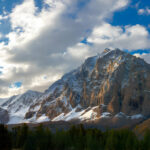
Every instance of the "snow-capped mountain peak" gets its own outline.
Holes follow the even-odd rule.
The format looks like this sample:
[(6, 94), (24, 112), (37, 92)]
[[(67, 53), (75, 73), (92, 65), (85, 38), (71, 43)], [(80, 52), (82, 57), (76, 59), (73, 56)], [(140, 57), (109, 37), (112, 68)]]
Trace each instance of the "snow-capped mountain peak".
[(32, 105), (36, 102), (37, 98), (39, 98), (40, 97), (42, 93), (30, 90), (29, 90), (24, 93), (19, 95), (13, 96), (8, 99), (6, 99), (6, 101), (0, 106), (3, 108), (8, 111), (8, 112), (10, 116), (9, 124), (10, 123), (14, 123), (18, 122), (18, 123), (22, 122), (23, 119), (24, 121), (24, 117), (31, 105)]
[[(63, 120), (68, 121), (74, 119), (78, 119), (82, 121), (100, 120), (104, 118), (116, 118), (137, 119), (138, 117), (133, 116), (141, 116), (138, 118), (144, 118), (150, 116), (150, 109), (149, 111), (150, 101), (149, 103), (150, 96), (149, 92), (144, 91), (150, 91), (150, 65), (145, 62), (144, 61), (118, 49), (113, 50), (105, 49), (102, 53), (92, 57), (86, 59), (84, 63), (81, 66), (66, 74), (59, 80), (52, 84), (43, 94), (32, 91), (28, 91), (24, 94), (12, 97), (5, 102), (2, 106), (3, 108), (7, 109), (10, 114), (10, 119), (9, 123), (28, 122), (58, 121)], [(16, 120), (16, 116), (22, 116), (18, 120)]]
[[(40, 103), (38, 109), (34, 109), (34, 107), (37, 108), (37, 105), (33, 106), (27, 114), (27, 119), (32, 118), (39, 118), (44, 115), (48, 117), (50, 121), (51, 120), (64, 120), (68, 118), (77, 118), (82, 120), (82, 115), (90, 110), (91, 115), (96, 113), (97, 114), (95, 118), (104, 118), (100, 115), (105, 116), (106, 112), (109, 116), (114, 116), (118, 113), (122, 112), (128, 116), (136, 115), (136, 113), (146, 116), (150, 113), (148, 110), (142, 112), (139, 103), (141, 96), (137, 94), (138, 96), (131, 94), (127, 93), (131, 91), (135, 93), (134, 88), (129, 91), (129, 87), (138, 86), (139, 81), (135, 85), (129, 80), (134, 80), (140, 76), (142, 71), (145, 70), (145, 75), (142, 74), (141, 78), (143, 78), (150, 73), (150, 66), (141, 59), (135, 57), (118, 49), (113, 50), (105, 49), (102, 53), (87, 59), (85, 61), (81, 66), (74, 70), (64, 75), (61, 79), (56, 82), (42, 95)], [(137, 102), (131, 101), (130, 100), (133, 96), (136, 97)], [(126, 94), (130, 96), (126, 99)], [(136, 104), (139, 107), (134, 108)], [(139, 90), (139, 87), (135, 88)], [(79, 115), (80, 113), (80, 117), (76, 117)], [(91, 119), (87, 117), (86, 119)]]

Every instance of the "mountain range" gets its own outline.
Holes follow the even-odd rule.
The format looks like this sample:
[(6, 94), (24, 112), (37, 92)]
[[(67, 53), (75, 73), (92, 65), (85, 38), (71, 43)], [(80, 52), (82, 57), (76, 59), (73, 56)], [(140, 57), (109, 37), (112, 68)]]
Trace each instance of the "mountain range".
[(29, 90), (23, 94), (10, 97), (6, 99), (0, 99), (0, 122), (7, 124), (16, 124), (25, 122), (28, 123), (53, 122), (62, 121), (73, 121), (77, 120), (84, 123), (94, 123), (100, 126), (111, 126), (116, 127), (137, 124), (150, 118), (150, 64), (148, 64), (142, 59), (136, 57), (118, 49), (111, 50), (106, 48), (102, 53), (92, 57), (87, 58), (83, 64), (74, 70), (66, 74), (60, 79), (54, 83), (43, 93), (38, 92)]

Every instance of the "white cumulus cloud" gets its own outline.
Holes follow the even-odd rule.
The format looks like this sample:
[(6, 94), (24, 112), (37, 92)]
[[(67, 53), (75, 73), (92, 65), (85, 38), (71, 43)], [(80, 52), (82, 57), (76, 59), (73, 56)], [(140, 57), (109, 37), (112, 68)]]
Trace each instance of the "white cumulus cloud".
[[(107, 20), (105, 19), (112, 18), (114, 12), (125, 8), (129, 5), (129, 0), (87, 0), (88, 1), (82, 0), (44, 0), (42, 8), (40, 11), (36, 6), (34, 0), (24, 0), (21, 4), (17, 5), (13, 8), (11, 13), (7, 14), (7, 18), (10, 20), (11, 30), (5, 37), (8, 38), (8, 45), (4, 42), (0, 43), (0, 51), (1, 55), (0, 60), (0, 66), (3, 66), (3, 73), (0, 77), (0, 97), (5, 97), (21, 93), (29, 89), (43, 91), (50, 86), (50, 84), (60, 78), (65, 72), (69, 71), (78, 66), (83, 62), (86, 57), (94, 55), (107, 47), (117, 47), (123, 49), (128, 49), (130, 50), (149, 47), (149, 34), (145, 27), (138, 25), (121, 27), (119, 26), (113, 26), (105, 21)], [(10, 85), (19, 81), (23, 85), (19, 88), (9, 88)], [(86, 37), (87, 41), (92, 43), (91, 45), (80, 43)]]
[(138, 9), (138, 14), (141, 15), (150, 15), (150, 8), (148, 7), (144, 8)]
[(150, 40), (149, 37), (149, 33), (144, 26), (140, 25), (135, 25), (133, 26), (129, 25), (124, 27), (118, 26), (112, 26), (112, 25), (107, 23), (103, 23), (102, 25), (95, 27), (91, 35), (89, 36), (88, 41), (94, 43), (97, 48), (100, 46), (107, 47), (117, 48), (124, 49), (132, 50), (139, 49), (143, 49), (150, 48), (149, 44)]

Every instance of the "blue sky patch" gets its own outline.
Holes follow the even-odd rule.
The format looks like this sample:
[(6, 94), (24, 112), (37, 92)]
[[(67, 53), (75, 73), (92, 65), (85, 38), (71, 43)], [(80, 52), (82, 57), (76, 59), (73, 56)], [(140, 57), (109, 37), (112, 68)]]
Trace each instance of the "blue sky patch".
[(91, 0), (80, 0), (77, 5), (78, 9), (81, 9), (85, 7), (90, 1)]
[(11, 83), (10, 88), (20, 88), (22, 86), (22, 82), (16, 82), (12, 84)]
[(2, 66), (0, 66), (0, 75), (4, 74), (3, 73), (3, 71), (4, 67)]
[(86, 45), (94, 45), (86, 40), (88, 39), (86, 38), (85, 38), (79, 43), (82, 43)]
[(135, 50), (131, 51), (125, 50), (124, 51), (133, 55), (136, 54), (141, 54), (139, 55), (146, 54), (150, 54), (150, 50), (145, 50), (147, 49), (143, 50), (142, 50), (138, 49), (140, 50)]
[(150, 1), (148, 0), (136, 0), (132, 1), (130, 5), (124, 10), (123, 11), (121, 10), (114, 13), (113, 19), (112, 19), (109, 21), (112, 25), (117, 26), (117, 25), (121, 26), (130, 25), (134, 25), (139, 24), (144, 26), (148, 28), (148, 27), (150, 23), (150, 15), (139, 15), (138, 12), (139, 9), (145, 9), (146, 7), (150, 7)]
[(4, 12), (2, 11), (11, 12), (14, 7), (18, 4), (20, 4), (24, 1), (22, 0), (0, 0), (0, 14), (1, 14)]
[(41, 0), (34, 0), (36, 6), (39, 12), (40, 10), (41, 12), (41, 10), (43, 7), (43, 1)]

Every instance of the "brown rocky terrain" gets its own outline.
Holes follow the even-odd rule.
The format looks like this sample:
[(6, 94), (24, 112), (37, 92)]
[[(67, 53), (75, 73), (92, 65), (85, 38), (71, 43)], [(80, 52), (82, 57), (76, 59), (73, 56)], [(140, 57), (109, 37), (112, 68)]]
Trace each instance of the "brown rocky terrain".
[[(44, 114), (52, 120), (63, 113), (63, 116), (67, 115), (71, 111), (76, 108), (76, 112), (80, 112), (84, 110), (84, 114), (89, 109), (96, 107), (98, 108), (93, 109), (93, 113), (97, 113), (95, 118), (99, 119), (103, 113), (107, 112), (114, 116), (121, 112), (127, 116), (140, 115), (144, 117), (149, 117), (150, 115), (150, 65), (145, 62), (141, 59), (131, 55), (118, 49), (112, 51), (108, 51), (108, 50), (97, 56), (91, 57), (86, 60), (82, 66), (71, 72), (65, 75), (48, 89), (41, 98), (42, 99), (39, 104), (40, 106), (39, 110), (34, 113), (35, 106), (31, 106), (29, 112), (25, 115), (27, 116), (32, 113), (36, 114), (37, 119)], [(60, 118), (63, 120), (63, 117)]]
[(150, 131), (150, 119), (148, 119), (136, 125), (134, 129), (135, 133), (140, 136), (143, 135), (144, 135), (145, 132), (148, 128)]
[[(86, 124), (86, 123), (91, 124), (92, 123), (103, 128), (106, 126), (114, 127), (133, 126), (141, 122), (150, 117), (150, 64), (147, 64), (144, 60), (129, 54), (118, 49), (113, 50), (105, 49), (103, 53), (97, 55), (86, 59), (82, 65), (76, 69), (64, 75), (61, 79), (57, 81), (52, 85), (43, 93), (38, 93), (38, 96), (36, 96), (36, 92), (31, 91), (24, 94), (20, 96), (10, 99), (4, 104), (2, 105), (8, 108), (8, 113), (10, 107), (12, 112), (18, 115), (18, 113), (22, 115), (22, 118), (18, 121), (13, 114), (10, 115), (14, 117), (13, 121), (16, 123), (28, 122), (29, 123), (36, 123), (49, 121), (52, 122), (62, 121), (66, 122), (76, 120)], [(12, 104), (12, 99), (15, 101)], [(25, 103), (22, 106), (22, 101)], [(22, 100), (18, 100), (21, 98), (22, 96)], [(13, 122), (9, 122), (10, 125)], [(7, 102), (9, 105), (7, 107)]]

